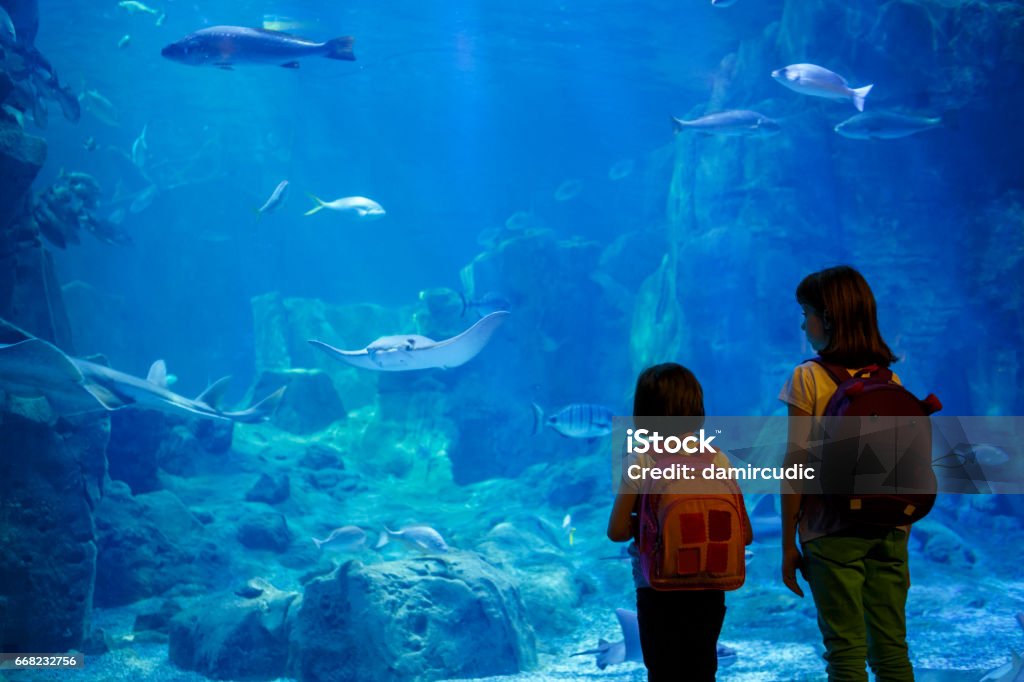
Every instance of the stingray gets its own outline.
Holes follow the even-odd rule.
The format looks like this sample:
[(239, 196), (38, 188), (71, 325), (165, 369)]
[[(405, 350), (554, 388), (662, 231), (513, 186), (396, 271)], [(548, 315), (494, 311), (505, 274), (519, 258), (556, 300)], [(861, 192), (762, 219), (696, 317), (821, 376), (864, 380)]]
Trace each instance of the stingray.
[(356, 367), (381, 371), (402, 371), (435, 368), (450, 368), (460, 366), (473, 358), (485, 347), (494, 331), (501, 325), (510, 313), (506, 311), (495, 311), (483, 317), (468, 329), (453, 337), (440, 341), (435, 341), (427, 337), (412, 334), (387, 336), (379, 338), (361, 350), (348, 351), (339, 349), (317, 340), (309, 340), (311, 344), (338, 359)]
[(144, 379), (110, 368), (102, 358), (82, 359), (69, 356), (52, 344), (37, 338), (0, 319), (0, 389), (10, 394), (28, 397), (45, 397), (56, 413), (65, 416), (102, 410), (111, 411), (132, 406), (223, 421), (258, 422), (271, 416), (285, 391), (282, 387), (246, 410), (231, 412), (221, 410), (217, 405), (228, 383), (228, 376), (216, 381), (193, 400), (168, 390), (166, 364), (161, 360), (155, 361)]
[[(620, 608), (615, 611), (623, 636), (623, 641), (610, 642), (600, 637), (597, 648), (570, 654), (576, 656), (592, 654), (596, 655), (596, 663), (599, 669), (627, 661), (643, 662), (643, 655), (641, 647), (638, 622), (636, 612)], [(717, 647), (718, 662), (720, 667), (727, 667), (736, 662), (737, 652), (729, 647), (719, 643)]]

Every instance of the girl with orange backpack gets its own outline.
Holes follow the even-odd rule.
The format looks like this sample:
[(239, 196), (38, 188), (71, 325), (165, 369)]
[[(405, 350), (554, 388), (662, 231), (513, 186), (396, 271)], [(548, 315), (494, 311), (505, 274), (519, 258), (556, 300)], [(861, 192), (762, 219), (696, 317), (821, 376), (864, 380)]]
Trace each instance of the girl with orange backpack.
[[(694, 480), (669, 482), (650, 478), (639, 480), (624, 476), (609, 519), (608, 538), (616, 542), (634, 541), (628, 549), (632, 559), (641, 647), (649, 682), (714, 682), (717, 666), (717, 643), (726, 611), (724, 591), (738, 588), (745, 579), (744, 547), (753, 540), (741, 492), (734, 481), (709, 481), (700, 475), (705, 467), (730, 467), (728, 459), (720, 452), (678, 456), (659, 448), (650, 457), (639, 455), (629, 461), (642, 469), (656, 466), (670, 471), (684, 463), (689, 467)], [(701, 386), (691, 371), (673, 362), (647, 368), (637, 379), (633, 411), (635, 428), (656, 432), (658, 426), (672, 428), (671, 436), (682, 437), (696, 433), (703, 425), (705, 413)]]

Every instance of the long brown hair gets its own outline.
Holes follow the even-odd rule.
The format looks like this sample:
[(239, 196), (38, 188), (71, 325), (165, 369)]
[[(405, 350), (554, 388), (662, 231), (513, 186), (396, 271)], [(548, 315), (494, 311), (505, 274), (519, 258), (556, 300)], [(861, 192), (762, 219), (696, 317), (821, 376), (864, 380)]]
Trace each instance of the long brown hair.
[(637, 428), (649, 428), (653, 425), (643, 423), (642, 417), (694, 417), (681, 423), (684, 427), (682, 432), (696, 431), (703, 425), (705, 414), (702, 388), (695, 376), (690, 370), (676, 363), (664, 363), (646, 368), (638, 377), (635, 390), (633, 411), (634, 423)]
[(818, 353), (826, 360), (852, 368), (858, 368), (873, 364), (887, 366), (896, 362), (897, 358), (883, 339), (878, 326), (876, 302), (870, 287), (862, 275), (851, 266), (841, 265), (810, 274), (801, 281), (796, 290), (796, 298), (799, 304), (810, 306), (822, 319), (829, 337), (828, 346)]

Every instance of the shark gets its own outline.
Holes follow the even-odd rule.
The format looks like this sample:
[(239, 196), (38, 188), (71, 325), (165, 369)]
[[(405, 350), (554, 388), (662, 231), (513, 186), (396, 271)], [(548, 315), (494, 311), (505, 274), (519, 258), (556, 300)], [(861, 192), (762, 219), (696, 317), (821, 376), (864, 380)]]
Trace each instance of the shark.
[[(596, 663), (599, 669), (603, 669), (610, 665), (615, 665), (626, 661), (643, 662), (643, 655), (641, 647), (638, 622), (636, 612), (620, 608), (615, 611), (623, 636), (622, 641), (610, 642), (603, 638), (599, 638), (598, 646), (594, 649), (574, 653), (570, 656), (591, 655), (596, 655)], [(725, 668), (737, 661), (737, 651), (719, 643), (717, 649), (719, 666)]]
[(205, 419), (251, 423), (262, 421), (271, 416), (282, 398), (284, 386), (246, 409), (239, 411), (226, 411), (218, 407), (230, 377), (224, 377), (215, 382), (193, 400), (169, 390), (166, 365), (162, 359), (153, 363), (145, 379), (109, 367), (101, 356), (85, 359), (71, 357), (49, 342), (39, 339), (0, 318), (0, 390), (9, 394), (28, 397), (45, 397), (58, 415), (66, 416), (102, 410), (111, 411), (131, 406), (176, 414), (186, 414)]
[(503, 323), (509, 312), (503, 310), (490, 313), (479, 320), (469, 328), (454, 337), (438, 341), (419, 335), (409, 334), (380, 337), (362, 350), (341, 350), (318, 340), (308, 342), (336, 359), (359, 368), (381, 371), (403, 371), (436, 368), (445, 369), (460, 366), (475, 357), (487, 344), (495, 330)]

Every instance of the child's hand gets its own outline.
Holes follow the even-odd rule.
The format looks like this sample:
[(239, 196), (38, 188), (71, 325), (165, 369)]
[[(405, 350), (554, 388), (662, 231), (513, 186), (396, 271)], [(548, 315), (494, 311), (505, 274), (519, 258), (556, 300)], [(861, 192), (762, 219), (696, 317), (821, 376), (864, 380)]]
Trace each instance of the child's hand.
[(789, 590), (801, 598), (804, 597), (804, 593), (797, 581), (796, 574), (802, 562), (802, 557), (798, 549), (794, 546), (783, 548), (782, 561), (782, 573), (783, 581)]

